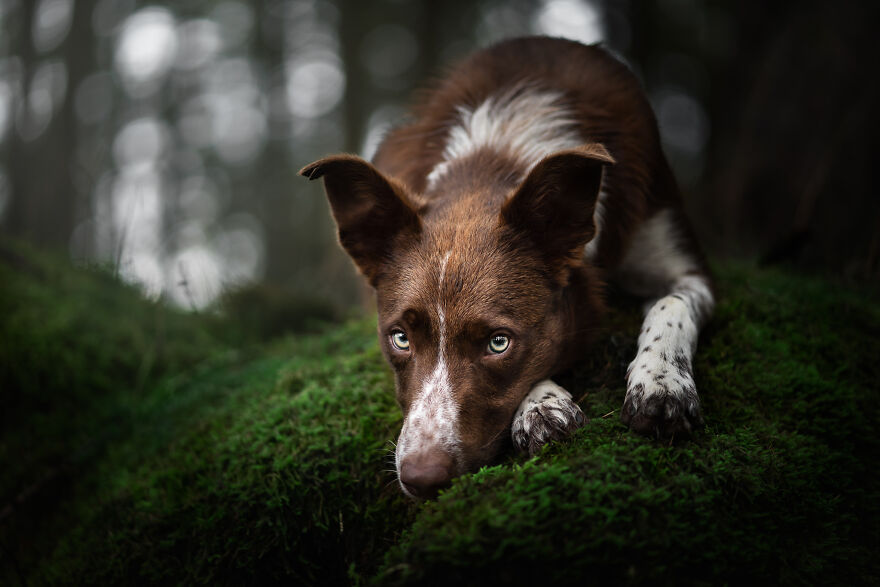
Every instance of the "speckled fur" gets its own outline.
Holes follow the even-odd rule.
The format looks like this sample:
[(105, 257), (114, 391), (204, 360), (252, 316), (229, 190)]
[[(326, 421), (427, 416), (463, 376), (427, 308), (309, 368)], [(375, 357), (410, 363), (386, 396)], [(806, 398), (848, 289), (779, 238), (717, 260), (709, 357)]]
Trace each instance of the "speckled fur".
[(513, 442), (517, 450), (534, 455), (548, 442), (564, 438), (572, 432), (586, 423), (586, 418), (578, 405), (574, 402), (570, 393), (550, 380), (544, 380), (535, 385), (519, 406), (514, 416), (511, 433)]
[(621, 284), (637, 295), (660, 298), (649, 303), (638, 341), (638, 352), (627, 370), (627, 392), (621, 414), (622, 421), (638, 432), (660, 438), (688, 436), (704, 424), (691, 366), (701, 326), (710, 316), (714, 306), (714, 298), (707, 276), (700, 271), (699, 259), (689, 250), (683, 234), (676, 224), (673, 210), (667, 209), (660, 212), (643, 224), (636, 233), (619, 270)]

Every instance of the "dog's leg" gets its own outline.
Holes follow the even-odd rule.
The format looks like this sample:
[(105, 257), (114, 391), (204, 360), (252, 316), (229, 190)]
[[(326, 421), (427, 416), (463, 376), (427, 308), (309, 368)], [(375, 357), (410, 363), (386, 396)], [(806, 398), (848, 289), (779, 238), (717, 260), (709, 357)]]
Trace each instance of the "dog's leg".
[(657, 300), (649, 304), (638, 341), (638, 351), (627, 372), (627, 391), (621, 416), (623, 422), (639, 433), (667, 438), (676, 435), (687, 435), (703, 423), (699, 401), (692, 373), (692, 358), (696, 348), (700, 328), (713, 311), (714, 303), (709, 277), (696, 258), (696, 253), (689, 253), (682, 225), (671, 210), (665, 210), (648, 220), (637, 233), (621, 267), (621, 283), (632, 292)]
[(571, 394), (563, 388), (548, 379), (541, 381), (535, 385), (518, 407), (514, 417), (511, 432), (513, 441), (517, 450), (534, 455), (546, 443), (564, 438), (585, 424), (585, 418), (581, 410), (573, 400)]

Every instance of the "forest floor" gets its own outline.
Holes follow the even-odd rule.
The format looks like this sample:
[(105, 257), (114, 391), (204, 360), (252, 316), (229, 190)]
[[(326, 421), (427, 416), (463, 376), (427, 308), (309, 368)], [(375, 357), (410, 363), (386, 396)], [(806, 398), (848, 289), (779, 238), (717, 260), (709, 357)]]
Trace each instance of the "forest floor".
[(458, 479), (435, 501), (417, 504), (402, 497), (388, 462), (401, 419), (393, 398), (393, 379), (377, 347), (374, 316), (309, 328), (312, 332), (264, 338), (232, 315), (183, 313), (145, 299), (101, 269), (78, 269), (8, 241), (0, 249), (0, 584), (92, 583), (327, 584), (550, 584), (578, 582), (697, 584), (709, 583), (860, 584), (880, 582), (880, 479), (877, 469), (880, 387), (880, 298), (876, 289), (854, 288), (830, 279), (733, 263), (715, 265), (721, 297), (716, 314), (702, 336), (694, 368), (707, 426), (692, 439), (669, 444), (631, 434), (619, 421), (625, 368), (635, 349), (639, 323), (638, 305), (626, 302), (613, 309), (606, 329), (583, 365), (557, 378), (577, 399), (591, 422), (566, 441), (549, 446), (533, 458), (510, 455), (497, 464)]

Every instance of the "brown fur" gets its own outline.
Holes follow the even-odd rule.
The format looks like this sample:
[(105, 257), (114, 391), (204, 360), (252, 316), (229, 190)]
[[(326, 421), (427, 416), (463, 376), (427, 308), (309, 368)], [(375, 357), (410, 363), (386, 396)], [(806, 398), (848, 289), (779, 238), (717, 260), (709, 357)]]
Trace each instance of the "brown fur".
[[(507, 441), (514, 411), (534, 384), (567, 366), (583, 352), (602, 312), (602, 275), (615, 270), (637, 225), (659, 208), (681, 208), (678, 191), (660, 147), (656, 121), (646, 100), (630, 70), (600, 49), (558, 39), (532, 38), (509, 41), (480, 52), (460, 64), (425, 94), (414, 108), (414, 122), (391, 132), (380, 146), (373, 165), (350, 155), (328, 157), (302, 169), (309, 178), (324, 177), (342, 243), (377, 291), (379, 342), (396, 375), (398, 402), (406, 416), (414, 395), (438, 363), (439, 308), (443, 308), (448, 344), (447, 362), (453, 397), (460, 410), (458, 432), (462, 447), (453, 457), (455, 475), (472, 470), (492, 459)], [(442, 161), (444, 147), (459, 106), (474, 107), (503, 90), (524, 86), (560, 92), (586, 145), (580, 149), (555, 154), (538, 163), (523, 181), (525, 167), (507, 153), (482, 149), (457, 162), (430, 191), (425, 177)], [(594, 233), (593, 212), (600, 184), (607, 195), (600, 243), (593, 263), (586, 262), (581, 251)], [(486, 342), (499, 331), (511, 337), (511, 347), (502, 355), (487, 353)], [(396, 328), (407, 332), (411, 347), (406, 352), (396, 349), (390, 339)], [(437, 269), (448, 258), (442, 283)]]
[(560, 39), (540, 38), (522, 38), (507, 41), (475, 54), (450, 71), (448, 75), (422, 94), (422, 99), (413, 109), (415, 122), (392, 131), (382, 143), (374, 159), (378, 168), (401, 180), (415, 193), (424, 192), (426, 175), (440, 162), (448, 131), (458, 105), (474, 107), (504, 88), (525, 84), (562, 91), (568, 108), (575, 113), (581, 134), (604, 146), (619, 163), (607, 169), (603, 186), (614, 205), (606, 211), (606, 230), (594, 263), (602, 268), (614, 268), (618, 262), (635, 227), (657, 209), (671, 205), (680, 206), (680, 196), (661, 149), (655, 117), (636, 79), (627, 67), (600, 48)]

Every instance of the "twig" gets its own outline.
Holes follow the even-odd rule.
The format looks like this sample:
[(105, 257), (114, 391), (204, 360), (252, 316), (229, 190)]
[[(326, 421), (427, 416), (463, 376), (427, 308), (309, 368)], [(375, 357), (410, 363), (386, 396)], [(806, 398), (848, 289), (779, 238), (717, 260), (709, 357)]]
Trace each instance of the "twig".
[(183, 288), (184, 292), (189, 303), (191, 311), (198, 313), (191, 290), (189, 286), (189, 281), (186, 272), (184, 263), (181, 259), (178, 264), (178, 268), (181, 278), (177, 285)]

